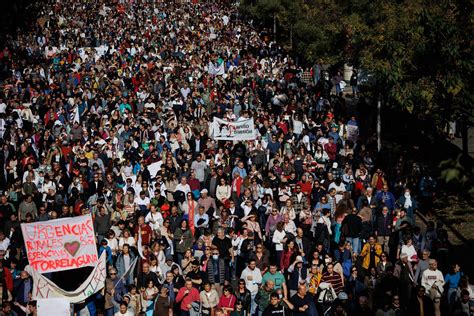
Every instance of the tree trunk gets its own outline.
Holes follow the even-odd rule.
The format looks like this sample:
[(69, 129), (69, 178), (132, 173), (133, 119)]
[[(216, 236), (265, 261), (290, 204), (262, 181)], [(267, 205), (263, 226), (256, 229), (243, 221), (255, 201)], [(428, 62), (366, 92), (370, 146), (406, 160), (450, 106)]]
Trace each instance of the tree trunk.
[(381, 101), (381, 97), (380, 94), (378, 99), (377, 106), (377, 125), (376, 129), (377, 133), (377, 148), (380, 153), (381, 149), (381, 105), (382, 107)]
[(293, 25), (290, 25), (290, 32), (289, 37), (291, 51), (293, 48)]
[(469, 152), (468, 139), (468, 125), (464, 120), (461, 124), (461, 129), (462, 145), (462, 149), (463, 155), (468, 156)]
[(274, 39), (273, 39), (276, 43), (276, 36), (277, 20), (276, 13), (274, 13), (273, 18), (273, 35)]

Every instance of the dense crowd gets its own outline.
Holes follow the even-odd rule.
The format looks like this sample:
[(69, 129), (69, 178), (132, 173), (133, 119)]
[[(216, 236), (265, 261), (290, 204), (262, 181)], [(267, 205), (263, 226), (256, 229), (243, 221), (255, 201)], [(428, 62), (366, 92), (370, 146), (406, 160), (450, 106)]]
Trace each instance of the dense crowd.
[[(99, 252), (107, 252), (108, 274), (104, 290), (74, 308), (79, 315), (220, 315), (424, 315), (472, 315), (474, 294), (468, 278), (457, 263), (449, 261), (449, 241), (442, 224), (431, 221), (421, 227), (415, 217), (418, 211), (430, 216), (436, 185), (434, 178), (409, 157), (400, 157), (390, 166), (377, 153), (374, 137), (360, 129), (361, 118), (357, 105), (357, 71), (351, 77), (352, 97), (345, 93), (343, 76), (336, 72), (331, 79), (320, 64), (304, 69), (280, 47), (240, 18), (237, 4), (205, 3), (82, 1), (40, 1), (33, 5), (38, 15), (31, 27), (8, 38), (0, 54), (2, 80), (0, 95), (0, 163), (0, 227), (1, 315), (36, 315), (36, 304), (31, 295), (32, 279), (24, 269), (27, 261), (19, 223), (92, 214)], [(214, 116), (230, 121), (254, 118), (256, 135), (253, 141), (216, 141), (209, 126)], [(210, 74), (210, 67), (225, 69), (221, 74)]]

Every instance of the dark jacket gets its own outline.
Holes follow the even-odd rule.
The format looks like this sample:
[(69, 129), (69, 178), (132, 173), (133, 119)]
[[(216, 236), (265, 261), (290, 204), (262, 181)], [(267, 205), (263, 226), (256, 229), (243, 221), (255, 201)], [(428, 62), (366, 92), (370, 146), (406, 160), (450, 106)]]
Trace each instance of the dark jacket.
[(238, 300), (239, 300), (242, 302), (243, 310), (248, 311), (250, 310), (251, 302), (251, 294), (249, 290), (245, 289), (245, 292), (243, 293), (238, 292), (240, 291), (236, 291), (235, 295), (237, 299)]
[[(221, 257), (220, 256), (217, 263), (218, 271), (218, 272), (214, 271), (214, 261), (211, 257), (211, 259), (207, 261), (207, 277), (208, 281), (212, 284), (217, 283), (223, 285), (225, 280), (230, 278), (229, 270), (227, 265), (225, 264), (225, 260)], [(219, 278), (220, 279), (216, 280), (215, 275), (217, 273)]]
[(377, 232), (377, 236), (390, 236), (391, 232), (391, 227), (393, 223), (393, 220), (391, 215), (387, 213), (386, 217), (383, 214), (379, 214), (377, 217), (375, 231)]
[(295, 268), (290, 274), (289, 272), (288, 289), (293, 290), (297, 290), (298, 288), (298, 283), (300, 275), (302, 280), (306, 280), (307, 276), (307, 267), (304, 263), (301, 270), (300, 270), (295, 267)]
[[(109, 231), (111, 226), (110, 220), (110, 216), (111, 215), (107, 214), (103, 216), (101, 216), (99, 215), (95, 217), (94, 222), (94, 229), (97, 234), (102, 235), (106, 235), (108, 231)], [(99, 242), (101, 242), (100, 239)]]
[(96, 183), (92, 181), (89, 184), (89, 195), (93, 195), (97, 193), (103, 192), (104, 186), (104, 182), (100, 180)]
[(30, 277), (26, 279), (19, 279), (15, 280), (14, 285), (14, 297), (16, 297), (16, 301), (20, 303), (25, 304), (29, 301), (29, 297), (27, 293), (25, 293), (25, 287), (28, 287), (28, 293), (32, 293), (33, 285), (33, 281)]
[[(423, 296), (422, 301), (424, 313), (424, 315), (434, 315), (434, 306), (432, 300), (426, 296)], [(411, 299), (408, 310), (410, 311), (410, 315), (416, 316), (420, 315), (420, 303), (416, 296)]]
[(153, 283), (155, 286), (159, 286), (161, 284), (160, 283), (156, 274), (156, 273), (149, 271), (148, 273), (144, 273), (142, 272), (138, 274), (137, 279), (137, 288), (139, 289), (143, 287), (147, 288), (149, 281), (153, 281)]
[(359, 237), (362, 230), (362, 220), (358, 215), (354, 214), (348, 214), (344, 219), (341, 226), (341, 231), (344, 237), (348, 237), (355, 238)]

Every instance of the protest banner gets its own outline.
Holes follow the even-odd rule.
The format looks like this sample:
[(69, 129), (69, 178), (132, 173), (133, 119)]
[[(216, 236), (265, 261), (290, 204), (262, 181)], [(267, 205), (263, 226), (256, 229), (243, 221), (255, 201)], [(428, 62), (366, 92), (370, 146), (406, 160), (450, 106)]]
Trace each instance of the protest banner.
[(31, 276), (33, 280), (32, 294), (33, 300), (56, 298), (63, 298), (68, 300), (72, 304), (83, 302), (85, 299), (101, 290), (105, 286), (106, 272), (106, 252), (104, 251), (94, 269), (85, 281), (74, 291), (65, 291), (59, 287), (53, 282), (34, 270), (31, 266), (27, 266), (25, 269)]
[(210, 61), (208, 65), (208, 72), (210, 75), (217, 76), (224, 75), (225, 73), (225, 69), (224, 64), (223, 62), (217, 65), (217, 66), (213, 63)]
[(346, 126), (347, 136), (347, 140), (349, 140), (353, 142), (356, 142), (358, 138), (359, 134), (359, 131), (358, 126), (352, 125), (348, 125)]
[(52, 220), (43, 222), (27, 223), (21, 225), (23, 235), (29, 263), (34, 270), (40, 273), (44, 273), (68, 270), (89, 266), (95, 266), (98, 260), (97, 250), (93, 222), (90, 214), (82, 216)]
[(212, 138), (216, 140), (231, 140), (235, 141), (244, 140), (255, 140), (255, 133), (254, 122), (253, 118), (246, 120), (237, 121), (233, 122), (231, 121), (227, 121), (214, 117), (212, 125)]
[(148, 170), (149, 170), (151, 178), (154, 178), (158, 172), (161, 168), (161, 166), (163, 163), (162, 161), (158, 161), (158, 162), (153, 163), (147, 166)]

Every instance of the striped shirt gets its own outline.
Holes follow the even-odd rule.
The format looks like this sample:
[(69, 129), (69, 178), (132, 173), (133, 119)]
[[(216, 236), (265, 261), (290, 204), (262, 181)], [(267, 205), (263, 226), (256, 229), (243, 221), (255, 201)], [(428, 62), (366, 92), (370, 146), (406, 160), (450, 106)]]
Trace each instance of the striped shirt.
[(333, 271), (332, 275), (327, 272), (325, 272), (322, 277), (321, 282), (323, 282), (330, 283), (337, 294), (339, 294), (343, 289), (343, 284), (342, 279), (340, 275), (334, 272)]

